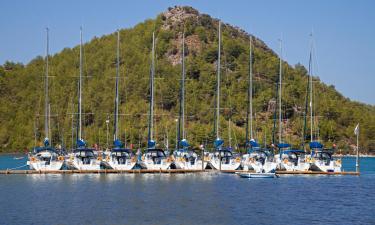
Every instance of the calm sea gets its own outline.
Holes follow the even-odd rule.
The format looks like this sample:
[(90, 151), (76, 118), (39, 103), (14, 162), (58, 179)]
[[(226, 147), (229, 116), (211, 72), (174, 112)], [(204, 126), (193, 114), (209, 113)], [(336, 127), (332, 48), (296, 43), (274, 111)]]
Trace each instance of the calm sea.
[[(203, 174), (176, 174), (172, 175), (164, 174), (108, 174), (34, 175), (0, 175), (0, 224), (163, 224), (305, 224), (375, 224), (375, 158), (361, 158), (361, 176), (282, 176), (278, 179), (262, 179), (254, 180), (242, 179), (232, 174), (207, 173)], [(14, 159), (14, 156), (0, 156), (0, 169), (17, 167), (25, 164), (25, 159)], [(344, 171), (352, 171), (355, 167), (355, 158), (343, 158)]]

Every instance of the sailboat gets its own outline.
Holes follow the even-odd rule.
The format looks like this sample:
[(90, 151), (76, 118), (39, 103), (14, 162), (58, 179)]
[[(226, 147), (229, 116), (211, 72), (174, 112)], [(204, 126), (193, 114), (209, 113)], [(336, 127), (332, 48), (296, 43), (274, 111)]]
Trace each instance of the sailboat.
[(311, 47), (309, 57), (309, 88), (310, 110), (310, 141), (309, 145), (311, 153), (311, 170), (315, 171), (332, 172), (341, 172), (342, 164), (340, 159), (335, 160), (332, 156), (334, 152), (334, 149), (330, 149), (324, 148), (323, 144), (318, 141), (314, 139), (314, 124), (313, 120), (314, 116), (313, 107), (313, 94), (312, 63), (313, 47), (313, 43), (311, 40)]
[[(173, 153), (174, 161), (173, 163), (177, 169), (200, 170), (206, 166), (202, 166), (202, 160), (195, 151), (189, 149), (189, 144), (186, 138), (185, 125), (185, 37), (183, 32), (182, 39), (182, 74), (180, 92), (181, 90), (180, 97), (180, 108), (178, 122), (178, 128), (177, 149)], [(182, 129), (182, 138), (181, 140), (180, 131)], [(181, 129), (180, 128), (181, 125)]]
[(279, 95), (279, 142), (277, 145), (280, 154), (276, 156), (276, 162), (280, 165), (280, 169), (284, 169), (288, 171), (307, 171), (310, 167), (310, 163), (306, 159), (305, 150), (292, 149), (290, 143), (282, 143), (282, 111), (281, 107), (282, 91), (282, 43), (280, 39), (280, 46), (279, 69), (279, 88), (278, 86)]
[(70, 163), (74, 169), (83, 170), (99, 170), (101, 163), (101, 157), (94, 151), (96, 149), (88, 148), (86, 142), (82, 137), (82, 85), (82, 56), (82, 27), (80, 30), (80, 69), (78, 85), (78, 113), (77, 134), (77, 138), (76, 147), (73, 152), (70, 156)]
[(48, 80), (49, 74), (48, 76), (49, 64), (48, 60), (49, 58), (49, 30), (47, 27), (46, 32), (47, 37), (46, 58), (46, 63), (45, 86), (45, 116), (44, 114), (45, 120), (45, 132), (44, 147), (34, 147), (32, 152), (28, 156), (27, 166), (29, 164), (30, 169), (43, 171), (56, 170), (60, 170), (64, 163), (64, 157), (57, 152), (56, 149), (50, 146), (49, 136), (50, 132), (49, 123), (50, 111), (49, 104), (50, 106), (48, 93), (49, 91)]
[(150, 97), (149, 114), (148, 135), (148, 139), (147, 148), (140, 161), (139, 164), (142, 168), (146, 168), (152, 170), (164, 170), (170, 168), (172, 162), (171, 158), (167, 157), (163, 149), (156, 148), (156, 142), (153, 138), (154, 106), (154, 87), (155, 65), (155, 34), (153, 31), (152, 53), (150, 77)]
[(117, 63), (116, 72), (115, 87), (114, 122), (114, 138), (113, 147), (110, 151), (106, 153), (106, 158), (104, 164), (113, 169), (120, 170), (129, 170), (133, 169), (137, 161), (131, 150), (123, 147), (123, 143), (118, 138), (118, 130), (119, 118), (118, 120), (119, 112), (119, 76), (120, 54), (119, 50), (120, 38), (120, 32), (118, 29), (117, 34)]
[[(253, 112), (252, 105), (252, 92), (253, 94), (252, 85), (253, 87), (252, 80), (252, 38), (250, 35), (250, 45), (249, 68), (249, 75), (248, 98), (248, 109), (246, 135), (247, 146), (249, 146), (247, 154), (243, 155), (242, 164), (243, 169), (246, 170), (252, 169), (259, 173), (271, 173), (275, 171), (278, 164), (273, 160), (273, 156), (270, 151), (266, 149), (262, 149), (258, 143), (257, 143), (253, 137), (253, 125), (252, 121), (253, 119), (252, 110)], [(250, 142), (249, 139), (249, 133), (250, 135)], [(250, 132), (248, 131), (250, 126)]]
[(220, 73), (221, 67), (220, 63), (221, 59), (221, 21), (219, 21), (218, 34), (218, 49), (217, 72), (217, 76), (216, 99), (216, 109), (215, 124), (216, 138), (214, 142), (214, 152), (210, 153), (208, 158), (210, 167), (217, 170), (235, 170), (239, 168), (241, 163), (241, 158), (235, 158), (231, 150), (227, 148), (223, 148), (224, 141), (220, 138), (219, 134), (220, 106)]

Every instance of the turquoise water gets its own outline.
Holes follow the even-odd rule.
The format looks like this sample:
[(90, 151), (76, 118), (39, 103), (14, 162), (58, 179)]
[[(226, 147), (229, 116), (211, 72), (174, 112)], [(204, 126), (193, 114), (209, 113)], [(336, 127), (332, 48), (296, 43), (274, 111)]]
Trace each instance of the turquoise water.
[[(282, 176), (278, 179), (262, 179), (254, 180), (242, 179), (233, 174), (206, 173), (202, 174), (98, 174), (0, 175), (0, 224), (299, 224), (375, 224), (375, 158), (361, 158), (361, 176), (294, 176), (288, 175)], [(12, 156), (0, 156), (1, 169), (5, 166), (22, 166), (22, 160), (13, 160)], [(355, 158), (343, 158), (344, 171), (355, 170)]]

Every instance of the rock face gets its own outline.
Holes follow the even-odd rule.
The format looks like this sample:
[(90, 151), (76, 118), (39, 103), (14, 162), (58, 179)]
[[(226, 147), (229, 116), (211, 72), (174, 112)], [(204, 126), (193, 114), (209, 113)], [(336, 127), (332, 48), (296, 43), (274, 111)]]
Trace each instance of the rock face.
[[(186, 49), (185, 53), (188, 54), (192, 53), (195, 54), (200, 54), (202, 46), (202, 41), (199, 36), (188, 31), (187, 26), (190, 29), (196, 28), (198, 26), (204, 27), (206, 30), (210, 28), (216, 29), (218, 25), (219, 20), (211, 17), (209, 15), (200, 13), (199, 11), (191, 7), (187, 6), (174, 6), (176, 7), (171, 7), (160, 15), (163, 21), (161, 29), (165, 31), (169, 31), (180, 32), (174, 37), (173, 44), (173, 48), (168, 52), (166, 56), (170, 62), (174, 65), (181, 64), (181, 51), (182, 33), (185, 29), (185, 43)], [(230, 25), (231, 24), (222, 23), (222, 30), (226, 29), (233, 39), (237, 38), (240, 36), (247, 39), (250, 37), (250, 34), (238, 27)], [(253, 39), (253, 46), (263, 49), (261, 50), (272, 52), (272, 50), (267, 47), (264, 42), (257, 38), (251, 35)], [(211, 42), (214, 40), (206, 40), (206, 42)]]
[(198, 20), (199, 15), (200, 15), (198, 11), (190, 7), (176, 6), (173, 8), (168, 8), (168, 11), (162, 13), (163, 18), (165, 22), (162, 27), (165, 30), (170, 30), (176, 27), (181, 25), (188, 18), (193, 18), (197, 20)]

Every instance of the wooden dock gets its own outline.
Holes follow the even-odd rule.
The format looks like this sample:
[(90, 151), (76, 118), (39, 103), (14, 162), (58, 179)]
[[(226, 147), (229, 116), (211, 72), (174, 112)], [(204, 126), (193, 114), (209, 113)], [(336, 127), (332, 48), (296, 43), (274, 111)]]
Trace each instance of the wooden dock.
[[(196, 173), (248, 173), (252, 173), (255, 171), (233, 170), (191, 170), (179, 169), (157, 170), (138, 169), (134, 170), (121, 170), (105, 169), (100, 170), (62, 170), (48, 171), (26, 170), (0, 170), (0, 175), (3, 174), (7, 175), (8, 174), (147, 174), (175, 174)], [(276, 174), (281, 175), (355, 175), (357, 176), (361, 174), (358, 172), (330, 172), (308, 171), (277, 171)]]

